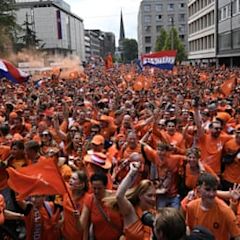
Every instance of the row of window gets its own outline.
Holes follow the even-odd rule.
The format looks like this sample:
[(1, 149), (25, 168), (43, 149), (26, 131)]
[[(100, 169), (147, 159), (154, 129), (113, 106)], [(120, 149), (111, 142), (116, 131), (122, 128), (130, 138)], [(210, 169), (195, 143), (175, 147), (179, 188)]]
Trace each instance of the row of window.
[[(170, 4), (167, 4), (167, 9), (168, 11), (172, 11), (176, 9), (183, 9), (187, 6), (186, 5), (185, 3), (180, 3), (176, 4), (172, 3), (168, 3)], [(152, 8), (150, 4), (145, 4), (143, 7), (144, 12), (152, 12)], [(155, 9), (156, 12), (164, 10), (163, 9), (163, 4), (156, 4), (154, 5)]]
[(214, 40), (214, 35), (212, 34), (213, 35), (206, 36), (202, 38), (197, 39), (189, 42), (189, 50), (190, 52), (199, 51), (210, 49), (214, 48), (215, 45)]
[[(150, 36), (145, 36), (144, 42), (146, 43), (144, 44), (151, 44), (152, 42), (152, 37)], [(185, 35), (184, 34), (180, 34), (179, 36), (180, 40), (184, 41), (185, 39)]]
[(202, 9), (209, 5), (213, 2), (215, 1), (213, 0), (198, 0), (194, 2), (193, 3), (193, 4), (188, 7), (189, 17), (200, 11)]
[[(147, 23), (151, 23), (152, 19), (153, 16), (149, 15), (144, 15), (144, 21), (145, 25)], [(185, 22), (186, 20), (186, 14), (181, 14), (183, 13), (179, 14), (178, 15), (178, 22)], [(174, 17), (176, 17), (172, 14), (169, 14), (167, 17), (169, 23), (173, 23), (176, 22)], [(165, 16), (164, 16), (160, 14), (161, 15), (155, 15), (155, 21), (161, 21), (163, 20)]]
[(218, 20), (221, 21), (230, 17), (235, 14), (240, 13), (240, 0), (233, 0), (232, 3), (228, 4), (223, 7), (219, 9), (218, 14)]
[(223, 33), (219, 34), (218, 39), (218, 47), (220, 51), (223, 50), (239, 49), (240, 47), (240, 29), (238, 29), (238, 30), (230, 32)]
[[(178, 26), (178, 32), (180, 33), (184, 33), (186, 29), (186, 25), (182, 24)], [(144, 29), (144, 33), (147, 34), (151, 34), (152, 32), (152, 26), (145, 26)], [(155, 32), (158, 33), (160, 32), (161, 28), (164, 28), (164, 25), (157, 25), (156, 28)], [(169, 27), (171, 27), (170, 25)]]
[(189, 34), (192, 34), (201, 30), (209, 27), (213, 25), (214, 25), (215, 21), (214, 16), (214, 11), (212, 11), (198, 19), (190, 24), (189, 25)]

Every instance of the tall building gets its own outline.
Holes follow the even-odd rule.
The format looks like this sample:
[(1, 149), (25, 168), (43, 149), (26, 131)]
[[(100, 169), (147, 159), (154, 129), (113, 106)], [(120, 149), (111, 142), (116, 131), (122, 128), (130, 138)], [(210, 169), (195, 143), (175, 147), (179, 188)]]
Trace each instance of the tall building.
[(88, 58), (94, 56), (99, 56), (103, 58), (110, 52), (113, 55), (115, 51), (115, 36), (113, 33), (109, 32), (103, 32), (100, 30), (95, 30), (97, 29), (92, 30), (88, 29), (90, 30), (85, 30), (85, 38), (86, 54)]
[(171, 27), (175, 27), (177, 29), (180, 38), (183, 42), (186, 50), (187, 46), (187, 0), (142, 0), (140, 4), (138, 15), (138, 51), (139, 55), (150, 52), (155, 50), (156, 40), (160, 33), (161, 27), (168, 31)]
[(217, 17), (216, 17), (218, 25), (217, 26), (217, 60), (218, 64), (224, 64), (228, 66), (240, 66), (240, 0), (218, 0), (217, 5)]
[(189, 32), (188, 37), (188, 41), (189, 45), (188, 50), (189, 50), (188, 55), (189, 60), (197, 63), (198, 62), (214, 63), (216, 60), (216, 23), (215, 16), (216, 12), (215, 9), (216, 5), (215, 4), (215, 0), (188, 0), (188, 28)]
[(79, 56), (82, 61), (85, 61), (84, 29), (83, 20), (79, 17), (71, 12), (70, 6), (66, 2), (62, 0), (15, 0), (16, 14), (17, 23), (21, 26), (26, 22), (26, 16), (28, 16), (32, 29), (36, 33), (36, 37), (41, 40), (44, 47), (42, 48), (52, 54), (71, 55), (71, 54)]

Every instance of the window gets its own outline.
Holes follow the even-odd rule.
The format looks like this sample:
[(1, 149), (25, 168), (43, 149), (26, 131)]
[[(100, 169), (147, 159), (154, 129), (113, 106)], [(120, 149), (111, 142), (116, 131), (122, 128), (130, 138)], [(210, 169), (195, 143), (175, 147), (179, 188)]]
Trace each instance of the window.
[(174, 10), (174, 5), (175, 4), (171, 3), (169, 4), (168, 5), (168, 11), (170, 11)]
[(179, 14), (179, 21), (185, 21), (185, 14)]
[(232, 3), (232, 13), (235, 14), (236, 14), (238, 10), (237, 7), (237, 0), (234, 0)]
[(185, 7), (185, 4), (184, 3), (180, 3), (179, 6), (180, 10), (181, 9)]
[(179, 37), (181, 41), (184, 41), (185, 37), (183, 34), (180, 34)]
[(150, 33), (151, 31), (151, 26), (145, 26), (144, 29), (146, 33)]
[(220, 34), (219, 37), (219, 50), (226, 50), (231, 49), (231, 35), (228, 31), (227, 33)]
[(160, 32), (160, 31), (163, 26), (161, 25), (157, 25), (156, 28), (156, 32)]
[(240, 30), (236, 30), (238, 31), (234, 31), (233, 34), (233, 47), (234, 49), (239, 48), (240, 48)]
[(162, 4), (156, 4), (155, 8), (156, 10), (156, 12), (162, 11)]
[(147, 53), (151, 52), (151, 47), (146, 47), (145, 50), (146, 54)]
[(174, 25), (174, 15), (168, 15), (168, 22), (172, 25)]
[(162, 20), (162, 15), (156, 15), (156, 21)]
[(151, 36), (146, 36), (145, 39), (145, 43), (151, 43)]
[(150, 12), (151, 8), (151, 5), (144, 5), (144, 12)]
[(144, 17), (144, 23), (150, 23), (151, 21), (151, 16), (147, 15), (145, 16)]
[(179, 25), (179, 33), (183, 33), (185, 30), (185, 25)]

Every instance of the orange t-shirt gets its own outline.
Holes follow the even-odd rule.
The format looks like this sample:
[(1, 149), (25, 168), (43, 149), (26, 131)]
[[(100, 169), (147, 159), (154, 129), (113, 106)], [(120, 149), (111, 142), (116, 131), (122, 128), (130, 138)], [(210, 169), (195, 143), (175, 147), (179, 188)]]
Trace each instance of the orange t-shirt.
[(218, 175), (220, 175), (221, 169), (221, 159), (222, 151), (224, 143), (231, 139), (233, 137), (226, 134), (221, 134), (218, 138), (214, 138), (210, 135), (212, 134), (204, 134), (202, 138), (199, 140), (198, 147), (200, 148), (201, 152), (201, 158), (202, 162), (206, 164), (210, 167), (211, 167), (214, 172)]
[[(240, 154), (239, 152), (235, 158), (233, 163), (227, 164), (225, 165), (225, 169), (223, 173), (223, 179), (232, 183), (240, 183), (240, 176), (239, 178), (240, 170)], [(226, 152), (230, 152), (228, 151), (234, 152), (238, 151), (240, 149), (240, 145), (238, 144), (237, 143), (235, 138), (230, 140), (225, 144), (224, 149), (226, 149)]]
[(205, 227), (211, 231), (214, 235), (217, 240), (229, 240), (229, 236), (234, 237), (240, 236), (240, 228), (238, 225), (237, 219), (232, 210), (221, 200), (216, 197), (215, 202), (213, 208), (204, 211), (201, 207), (201, 198), (192, 201), (187, 205), (186, 212), (186, 222), (190, 229), (191, 230), (198, 225)]
[[(62, 229), (62, 233), (64, 237), (64, 239), (69, 240), (77, 240), (82, 239), (83, 235), (83, 231), (79, 229), (78, 230), (77, 223), (78, 219), (73, 215), (73, 212), (74, 210), (67, 193), (63, 197), (63, 208), (64, 220)], [(90, 194), (86, 193), (78, 199), (75, 204), (76, 207), (79, 212), (81, 213), (83, 206), (86, 203), (90, 200)]]
[[(185, 175), (185, 185), (190, 189), (194, 189), (197, 185), (197, 181), (200, 174), (200, 172), (198, 173), (193, 173), (191, 172), (189, 164), (186, 164)], [(204, 173), (205, 172), (212, 174), (212, 175), (217, 177), (217, 176), (214, 172), (208, 165), (204, 164), (202, 164), (204, 169)]]
[[(56, 240), (60, 239), (60, 229), (55, 226), (58, 222), (60, 218), (60, 208), (58, 208), (54, 209), (54, 207), (53, 203), (49, 202), (48, 201), (50, 211), (48, 211), (46, 206), (42, 205), (39, 209), (41, 220), (40, 219), (41, 225), (41, 235), (39, 239), (42, 240)], [(33, 239), (32, 234), (33, 234), (34, 218), (34, 212), (33, 207), (30, 212), (26, 217), (25, 215), (25, 223), (27, 234), (26, 240), (31, 240)]]
[(93, 224), (93, 228), (94, 234), (96, 240), (103, 240), (101, 239), (108, 240), (118, 240), (121, 235), (120, 231), (123, 229), (123, 224), (121, 216), (119, 212), (113, 210), (101, 203), (100, 203), (103, 210), (107, 216), (114, 225), (118, 227), (119, 231), (116, 229), (109, 223), (105, 220), (95, 202), (94, 198), (94, 194), (91, 194), (89, 201), (85, 204), (88, 209), (89, 209), (90, 213), (90, 219)]
[(146, 226), (144, 226), (140, 219), (142, 215), (143, 212), (142, 211), (140, 208), (136, 208), (136, 212), (138, 216), (139, 217), (137, 221), (128, 226), (124, 229), (125, 236), (125, 240), (148, 240), (152, 239), (151, 234), (152, 236), (152, 230), (150, 227)]

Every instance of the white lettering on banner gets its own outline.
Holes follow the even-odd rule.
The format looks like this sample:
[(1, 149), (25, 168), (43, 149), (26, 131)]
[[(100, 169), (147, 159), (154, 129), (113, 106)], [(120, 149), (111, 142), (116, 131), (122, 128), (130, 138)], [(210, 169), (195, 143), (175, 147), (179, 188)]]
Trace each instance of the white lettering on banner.
[(166, 64), (164, 63), (170, 64), (174, 64), (175, 58), (176, 57), (168, 57), (152, 58), (144, 57), (143, 60), (143, 65), (147, 64), (148, 63), (155, 65), (162, 64)]

